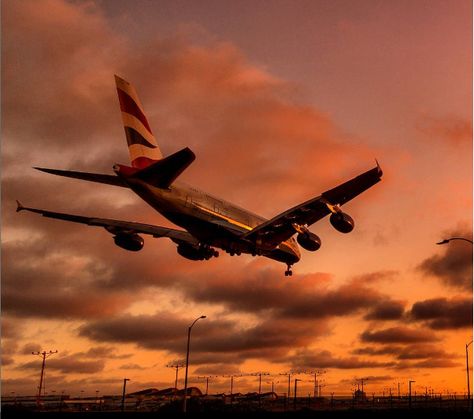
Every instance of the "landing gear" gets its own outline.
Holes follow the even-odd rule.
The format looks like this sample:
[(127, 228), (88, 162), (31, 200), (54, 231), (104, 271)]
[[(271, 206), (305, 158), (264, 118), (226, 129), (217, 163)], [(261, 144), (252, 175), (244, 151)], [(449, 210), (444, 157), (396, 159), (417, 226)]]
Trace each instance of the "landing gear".
[(203, 259), (208, 260), (212, 258), (213, 257), (217, 257), (219, 256), (219, 252), (207, 245), (204, 244), (200, 246), (200, 251), (202, 255)]
[(291, 265), (287, 265), (287, 270), (285, 272), (285, 276), (292, 276), (292, 274), (293, 274), (291, 269)]

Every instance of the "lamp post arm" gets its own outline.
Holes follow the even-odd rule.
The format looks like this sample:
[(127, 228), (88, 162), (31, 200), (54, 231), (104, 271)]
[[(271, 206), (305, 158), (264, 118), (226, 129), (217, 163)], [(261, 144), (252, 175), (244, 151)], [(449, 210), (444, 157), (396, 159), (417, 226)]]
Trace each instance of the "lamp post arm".
[(450, 242), (452, 240), (462, 240), (470, 243), (473, 244), (473, 241), (470, 239), (465, 238), (461, 237), (451, 237), (453, 238), (445, 239), (437, 243), (435, 243), (439, 245), (444, 244), (446, 244)]
[(191, 330), (194, 325), (197, 321), (201, 319), (206, 318), (206, 316), (201, 316), (197, 318), (193, 321), (193, 323), (188, 327), (187, 344), (186, 360), (185, 373), (185, 386), (184, 391), (183, 408), (183, 412), (186, 413), (187, 407), (187, 384), (188, 374), (189, 356), (190, 342)]

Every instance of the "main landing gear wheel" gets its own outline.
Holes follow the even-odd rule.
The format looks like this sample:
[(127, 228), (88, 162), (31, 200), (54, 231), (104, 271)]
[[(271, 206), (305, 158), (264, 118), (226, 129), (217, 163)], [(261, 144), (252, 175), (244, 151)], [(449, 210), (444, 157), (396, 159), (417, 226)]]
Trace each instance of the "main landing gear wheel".
[(292, 274), (293, 274), (291, 269), (291, 265), (288, 265), (288, 267), (286, 271), (285, 272), (285, 276), (292, 276)]

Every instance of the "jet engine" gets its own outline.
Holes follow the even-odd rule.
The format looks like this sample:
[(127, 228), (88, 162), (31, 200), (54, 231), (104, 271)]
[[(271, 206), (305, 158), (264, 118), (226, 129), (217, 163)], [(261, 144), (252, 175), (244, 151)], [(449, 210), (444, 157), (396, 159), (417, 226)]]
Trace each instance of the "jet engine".
[(116, 245), (124, 249), (131, 251), (139, 251), (143, 248), (144, 244), (144, 239), (137, 234), (133, 233), (119, 233), (114, 236), (114, 241)]
[(354, 227), (354, 221), (348, 214), (341, 212), (335, 212), (337, 213), (332, 213), (330, 217), (330, 222), (335, 229), (342, 233), (348, 233), (352, 231)]
[(182, 243), (177, 246), (177, 252), (182, 256), (188, 259), (196, 261), (205, 259), (207, 260), (213, 257), (218, 257), (219, 253), (211, 247), (201, 246), (194, 246), (186, 243)]
[(307, 231), (303, 233), (299, 233), (297, 236), (297, 241), (300, 245), (300, 246), (309, 251), (315, 251), (319, 249), (321, 245), (321, 241), (319, 237), (315, 234), (308, 231)]

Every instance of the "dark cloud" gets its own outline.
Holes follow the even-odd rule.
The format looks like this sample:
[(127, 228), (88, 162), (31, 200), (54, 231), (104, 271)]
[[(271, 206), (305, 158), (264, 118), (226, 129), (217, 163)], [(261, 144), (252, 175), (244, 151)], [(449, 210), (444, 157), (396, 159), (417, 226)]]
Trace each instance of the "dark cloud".
[(41, 351), (41, 347), (39, 344), (33, 343), (27, 343), (29, 344), (25, 344), (21, 350), (20, 353), (24, 355), (29, 355), (33, 352), (39, 352)]
[(351, 352), (357, 355), (362, 355), (377, 356), (384, 355), (399, 360), (409, 360), (426, 359), (430, 358), (435, 359), (450, 359), (458, 356), (455, 354), (447, 352), (438, 345), (419, 343), (414, 344), (400, 345), (395, 346), (387, 345), (372, 347), (367, 347), (357, 348)]
[[(52, 357), (47, 360), (47, 364), (48, 370), (58, 371), (64, 374), (70, 374), (74, 373), (85, 374), (92, 374), (100, 372), (104, 370), (105, 364), (104, 360), (82, 360), (75, 354), (73, 355), (68, 355), (63, 357), (57, 358)], [(41, 358), (37, 361), (32, 361), (23, 364), (17, 367), (19, 369), (40, 369), (41, 365)]]
[(384, 270), (382, 271), (377, 271), (355, 276), (353, 279), (354, 282), (357, 283), (367, 284), (378, 283), (382, 281), (390, 281), (396, 278), (398, 271), (392, 270)]
[(472, 328), (473, 320), (473, 310), (472, 299), (462, 298), (449, 299), (443, 298), (436, 298), (423, 301), (417, 302), (412, 306), (409, 316), (416, 321), (424, 321), (430, 328), (438, 330), (447, 329)]
[(361, 334), (361, 339), (363, 342), (384, 343), (405, 343), (426, 342), (440, 340), (437, 336), (430, 331), (421, 329), (412, 329), (400, 326), (399, 327), (395, 327), (374, 331), (367, 330)]
[(130, 363), (128, 364), (124, 364), (119, 367), (119, 369), (128, 370), (146, 370), (147, 368), (134, 363)]
[(396, 320), (402, 318), (404, 312), (404, 308), (405, 304), (403, 302), (393, 301), (386, 301), (377, 305), (366, 314), (364, 318), (368, 320)]
[(6, 355), (2, 353), (1, 358), (1, 364), (4, 366), (12, 365), (15, 363), (15, 359), (13, 357)]
[[(442, 245), (442, 249), (443, 253), (440, 255), (436, 254), (424, 260), (417, 268), (427, 275), (432, 275), (437, 277), (446, 285), (467, 290), (472, 292), (472, 282), (473, 272), (472, 268), (473, 260), (472, 245), (464, 241), (458, 240), (454, 240), (446, 244)], [(462, 237), (472, 239), (472, 230), (458, 228), (447, 233), (441, 238)]]
[(194, 371), (194, 375), (234, 375), (232, 374), (239, 375), (241, 372), (240, 367), (235, 365), (224, 363), (220, 363), (216, 364), (197, 367)]
[[(16, 339), (22, 336), (22, 332), (24, 325), (20, 320), (9, 317), (2, 313), (1, 326), (2, 342), (2, 346), (6, 339)], [(3, 281), (2, 286), (3, 288)], [(2, 251), (3, 254), (3, 248)]]
[(91, 347), (87, 352), (78, 354), (88, 358), (96, 358), (117, 359), (123, 359), (130, 358), (133, 354), (117, 354), (117, 349), (111, 346), (100, 346), (96, 347)]
[(409, 368), (452, 368), (461, 366), (464, 364), (461, 362), (457, 362), (447, 359), (429, 359), (426, 360), (407, 365), (401, 364), (397, 367), (400, 368), (406, 367)]
[(310, 351), (305, 349), (297, 351), (296, 353), (284, 361), (290, 362), (293, 367), (298, 369), (302, 369), (309, 368), (307, 369), (329, 368), (348, 369), (371, 368), (376, 368), (393, 366), (394, 362), (389, 362), (361, 359), (357, 357), (340, 357), (334, 356), (331, 352), (326, 350)]
[[(239, 324), (226, 320), (215, 320), (207, 319), (200, 322), (193, 331), (193, 364), (217, 364), (233, 361), (242, 362), (248, 358), (274, 359), (285, 355), (291, 348), (306, 345), (317, 336), (328, 331), (326, 325), (316, 322), (307, 323), (287, 320), (283, 321), (265, 320), (255, 326), (241, 329)], [(80, 335), (95, 340), (112, 342), (133, 343), (148, 349), (165, 350), (175, 353), (184, 351), (186, 343), (186, 332), (189, 320), (167, 313), (158, 313), (153, 316), (146, 315), (136, 316), (129, 315), (92, 322), (81, 327)]]
[[(254, 274), (250, 277), (239, 272), (231, 272), (213, 277), (206, 272), (194, 274), (195, 281), (185, 284), (186, 288), (185, 292), (195, 300), (223, 304), (233, 311), (243, 311), (258, 313), (270, 309), (275, 317), (287, 319), (321, 319), (339, 316), (347, 316), (369, 309), (375, 305), (394, 304), (388, 297), (368, 286), (364, 281), (352, 280), (335, 288), (329, 288), (331, 275), (321, 273), (300, 275), (297, 282), (287, 278), (282, 277), (276, 268), (265, 267), (260, 269), (256, 263), (253, 267)], [(225, 274), (227, 279), (225, 288), (221, 286), (222, 278)]]

